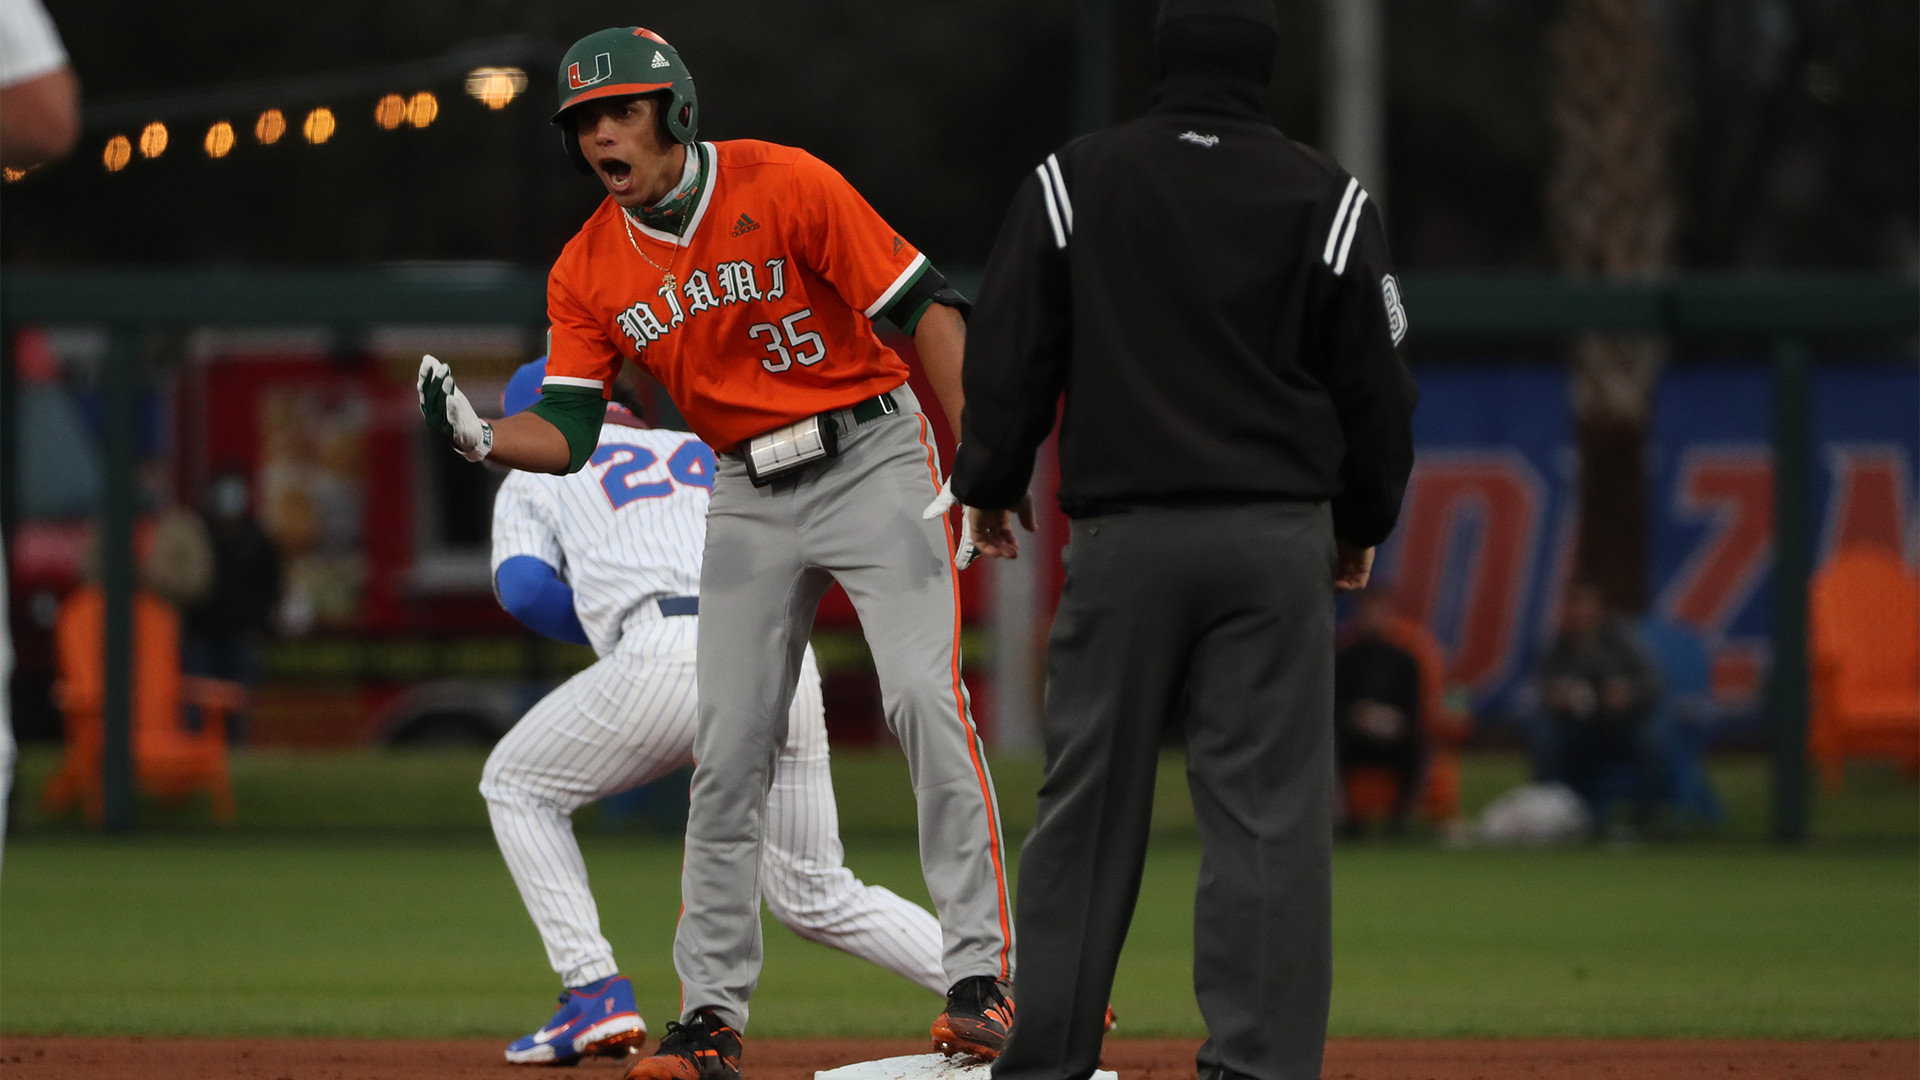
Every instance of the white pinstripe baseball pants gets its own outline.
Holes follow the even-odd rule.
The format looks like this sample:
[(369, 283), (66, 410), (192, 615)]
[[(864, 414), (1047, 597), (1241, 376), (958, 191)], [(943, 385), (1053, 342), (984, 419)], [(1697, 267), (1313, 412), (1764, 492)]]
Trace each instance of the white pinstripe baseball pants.
[[(566, 987), (578, 987), (618, 972), (611, 947), (602, 934), (582, 855), (572, 831), (571, 812), (599, 798), (649, 782), (689, 763), (698, 720), (695, 671), (696, 619), (662, 618), (645, 626), (645, 648), (614, 653), (579, 673), (537, 703), (497, 745), (486, 763), (482, 783), (496, 840), (554, 967)], [(845, 867), (831, 778), (818, 667), (808, 650), (766, 808), (768, 831), (760, 877), (763, 895), (773, 915), (800, 936), (861, 957), (938, 993), (946, 991), (940, 925), (931, 913), (884, 888), (863, 883)]]

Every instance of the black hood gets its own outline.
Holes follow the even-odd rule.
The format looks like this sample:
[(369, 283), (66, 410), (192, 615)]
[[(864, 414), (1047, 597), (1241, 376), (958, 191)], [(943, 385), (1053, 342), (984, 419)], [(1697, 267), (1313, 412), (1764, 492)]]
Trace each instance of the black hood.
[(1155, 43), (1161, 81), (1152, 89), (1153, 111), (1209, 113), (1267, 120), (1269, 88), (1278, 48), (1277, 22), (1271, 0), (1168, 0), (1161, 12)]

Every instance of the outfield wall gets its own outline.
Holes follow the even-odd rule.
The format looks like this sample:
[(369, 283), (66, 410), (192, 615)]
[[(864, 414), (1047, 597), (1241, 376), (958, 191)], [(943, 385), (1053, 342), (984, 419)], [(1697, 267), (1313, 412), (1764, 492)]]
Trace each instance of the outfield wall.
[[(1398, 531), (1382, 552), (1381, 572), (1399, 590), (1404, 606), (1436, 632), (1485, 727), (1495, 728), (1525, 704), (1525, 677), (1535, 652), (1552, 631), (1575, 540), (1577, 459), (1566, 374), (1555, 366), (1432, 367), (1418, 372), (1423, 394), (1415, 420), (1419, 457)], [(1713, 652), (1715, 685), (1733, 737), (1757, 735), (1759, 699), (1769, 655), (1773, 503), (1770, 373), (1762, 363), (1678, 367), (1665, 373), (1657, 395), (1649, 460), (1654, 611), (1702, 632)], [(1843, 542), (1893, 545), (1920, 565), (1920, 532), (1915, 484), (1920, 468), (1920, 373), (1910, 361), (1858, 361), (1821, 366), (1814, 382), (1816, 565)]]

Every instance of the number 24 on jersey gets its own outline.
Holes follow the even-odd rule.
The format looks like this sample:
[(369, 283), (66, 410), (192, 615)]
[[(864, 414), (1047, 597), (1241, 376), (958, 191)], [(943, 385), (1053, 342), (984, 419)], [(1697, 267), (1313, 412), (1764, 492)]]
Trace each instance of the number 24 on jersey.
[(678, 486), (712, 489), (716, 464), (715, 455), (706, 444), (696, 439), (687, 439), (663, 463), (653, 451), (637, 445), (616, 443), (601, 444), (589, 459), (590, 466), (607, 466), (601, 477), (601, 486), (615, 509), (621, 509), (639, 500), (665, 497), (673, 494)]

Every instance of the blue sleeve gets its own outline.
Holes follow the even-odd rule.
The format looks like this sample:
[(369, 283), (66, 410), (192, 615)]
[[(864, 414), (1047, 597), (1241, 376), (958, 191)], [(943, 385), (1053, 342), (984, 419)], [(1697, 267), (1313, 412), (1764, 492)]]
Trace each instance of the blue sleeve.
[(523, 555), (509, 558), (502, 562), (495, 574), (496, 591), (502, 605), (510, 614), (530, 628), (546, 636), (576, 644), (586, 645), (590, 642), (574, 610), (572, 589), (560, 580), (554, 568), (538, 558)]

